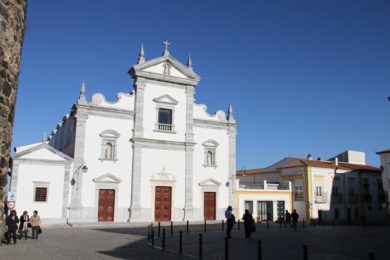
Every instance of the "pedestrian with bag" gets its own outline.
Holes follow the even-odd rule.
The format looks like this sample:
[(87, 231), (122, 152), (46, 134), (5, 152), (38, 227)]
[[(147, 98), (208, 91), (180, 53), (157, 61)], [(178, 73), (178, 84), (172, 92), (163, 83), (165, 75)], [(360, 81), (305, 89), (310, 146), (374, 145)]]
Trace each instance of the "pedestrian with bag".
[(253, 217), (251, 213), (246, 208), (245, 213), (242, 218), (244, 220), (244, 224), (245, 234), (246, 239), (249, 239), (251, 235), (251, 233), (256, 231), (256, 229)]
[(25, 237), (25, 240), (27, 240), (28, 229), (30, 224), (30, 219), (26, 210), (25, 212), (24, 210), (23, 215), (20, 216), (19, 233), (19, 240), (21, 240), (24, 233)]
[(17, 216), (16, 210), (11, 210), (10, 214), (7, 218), (6, 221), (6, 228), (8, 232), (7, 241), (8, 244), (10, 244), (11, 236), (15, 245), (16, 243), (16, 232), (18, 228), (19, 219)]
[(30, 218), (30, 222), (32, 229), (32, 239), (38, 239), (38, 234), (40, 234), (42, 233), (41, 228), (41, 220), (37, 210), (35, 210), (34, 209), (33, 214)]
[(232, 212), (233, 208), (230, 206), (229, 205), (225, 212), (225, 217), (227, 220), (227, 236), (228, 238), (232, 238), (231, 235), (231, 231), (233, 227), (233, 225), (235, 221), (235, 217), (233, 213)]

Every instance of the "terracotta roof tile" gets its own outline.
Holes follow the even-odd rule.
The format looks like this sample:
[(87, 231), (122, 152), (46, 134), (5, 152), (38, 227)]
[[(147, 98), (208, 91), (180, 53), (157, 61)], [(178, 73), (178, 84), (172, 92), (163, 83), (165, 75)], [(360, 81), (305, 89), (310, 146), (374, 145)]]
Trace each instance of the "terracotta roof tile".
[(241, 170), (236, 172), (236, 176), (243, 176), (244, 174), (247, 175), (257, 174), (261, 173), (263, 169), (261, 168), (257, 168), (259, 169), (255, 169)]
[(377, 154), (390, 153), (390, 149), (388, 149), (381, 151), (377, 152)]

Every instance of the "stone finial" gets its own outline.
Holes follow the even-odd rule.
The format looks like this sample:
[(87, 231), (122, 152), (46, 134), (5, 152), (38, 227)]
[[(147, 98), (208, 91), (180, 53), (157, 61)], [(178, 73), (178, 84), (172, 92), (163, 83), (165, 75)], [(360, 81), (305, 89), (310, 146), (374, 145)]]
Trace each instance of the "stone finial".
[(233, 111), (232, 106), (230, 103), (229, 106), (227, 116), (227, 120), (232, 123), (236, 122), (235, 121), (233, 114)]
[(192, 71), (193, 70), (192, 63), (192, 59), (190, 54), (188, 57), (187, 63), (187, 67)]
[(145, 62), (145, 56), (144, 58), (145, 53), (144, 52), (144, 47), (142, 43), (141, 46), (141, 47), (138, 60), (137, 64), (141, 64)]
[(80, 95), (77, 103), (80, 104), (85, 104), (87, 103), (85, 94), (86, 92), (85, 82), (83, 79), (80, 91)]
[(168, 47), (172, 44), (166, 40), (166, 41), (163, 42), (164, 48), (163, 56), (166, 56), (170, 54), (168, 50)]

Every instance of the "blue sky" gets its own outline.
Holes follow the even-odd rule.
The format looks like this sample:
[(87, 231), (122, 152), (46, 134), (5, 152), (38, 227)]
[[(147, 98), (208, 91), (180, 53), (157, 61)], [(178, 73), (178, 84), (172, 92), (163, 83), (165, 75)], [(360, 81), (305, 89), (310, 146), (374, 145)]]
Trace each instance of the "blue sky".
[(194, 70), (203, 78), (196, 90), (196, 102), (207, 104), (209, 114), (224, 108), (231, 102), (239, 125), (237, 144), (237, 169), (266, 166), (287, 156), (305, 157), (309, 152), (315, 157), (328, 158), (347, 149), (364, 151), (370, 164), (378, 165), (379, 161), (375, 151), (390, 148), (390, 102), (386, 101), (390, 93), (390, 2), (346, 0), (314, 1), (121, 1), (31, 1), (29, 5), (14, 129), (13, 146), (40, 141), (45, 131), (49, 134), (78, 98), (81, 81), (85, 80), (89, 99), (92, 93), (100, 92), (113, 101), (117, 92), (130, 92), (133, 82), (126, 72), (136, 62), (140, 44), (145, 44), (146, 60), (160, 56), (163, 49), (161, 42), (167, 39), (172, 43), (169, 53), (184, 63), (188, 54), (192, 54)]

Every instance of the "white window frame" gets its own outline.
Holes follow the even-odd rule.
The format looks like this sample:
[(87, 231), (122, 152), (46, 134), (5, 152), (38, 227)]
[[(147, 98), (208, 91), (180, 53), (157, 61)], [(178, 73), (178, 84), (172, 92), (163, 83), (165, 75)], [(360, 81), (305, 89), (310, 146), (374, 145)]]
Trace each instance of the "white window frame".
[[(219, 144), (217, 141), (213, 140), (208, 140), (204, 142), (203, 141), (204, 151), (204, 162), (203, 166), (206, 167), (217, 167), (217, 148)], [(208, 158), (208, 154), (211, 153), (212, 155), (211, 162), (209, 162)]]
[[(120, 134), (114, 130), (106, 130), (99, 134), (102, 140), (101, 145), (101, 154), (99, 160), (106, 161), (117, 161), (117, 140), (120, 136)], [(106, 158), (106, 147), (107, 143), (111, 143), (112, 147), (112, 151), (111, 158)]]

